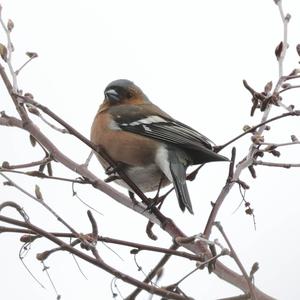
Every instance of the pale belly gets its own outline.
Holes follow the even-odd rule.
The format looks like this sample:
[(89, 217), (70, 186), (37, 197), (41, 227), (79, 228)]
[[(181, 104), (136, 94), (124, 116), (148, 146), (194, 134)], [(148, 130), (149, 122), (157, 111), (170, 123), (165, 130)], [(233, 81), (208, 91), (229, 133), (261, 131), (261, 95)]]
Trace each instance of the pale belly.
[[(157, 166), (155, 164), (151, 164), (151, 165), (139, 167), (130, 167), (126, 169), (126, 173), (131, 180), (140, 188), (142, 192), (149, 192), (158, 190), (159, 187), (163, 187), (169, 184), (170, 184), (170, 182)], [(130, 190), (128, 186), (124, 181), (120, 180), (116, 180), (115, 182), (120, 185)]]
[[(149, 192), (158, 190), (159, 187), (167, 186), (170, 182), (158, 167), (156, 164), (152, 164), (144, 166), (134, 166), (130, 167), (128, 166), (124, 168), (124, 170), (129, 178), (137, 185), (142, 192)], [(114, 182), (130, 190), (129, 186), (122, 180), (114, 180)], [(96, 155), (104, 169), (107, 169), (109, 165), (100, 157)]]

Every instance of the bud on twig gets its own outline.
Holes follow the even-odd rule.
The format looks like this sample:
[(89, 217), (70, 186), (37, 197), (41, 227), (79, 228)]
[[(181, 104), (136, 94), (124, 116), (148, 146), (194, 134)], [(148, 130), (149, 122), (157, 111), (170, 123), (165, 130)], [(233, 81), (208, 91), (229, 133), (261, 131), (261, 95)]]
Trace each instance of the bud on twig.
[(257, 262), (255, 262), (252, 266), (250, 273), (250, 278), (253, 278), (254, 274), (259, 270), (259, 263)]
[(280, 86), (284, 89), (288, 89), (287, 88), (291, 87), (291, 84), (289, 83), (285, 83)]
[(281, 41), (278, 45), (275, 50), (275, 54), (278, 61), (279, 60), (281, 56), (283, 48), (283, 42)]
[(9, 19), (7, 24), (7, 28), (10, 33), (13, 29), (14, 27), (14, 24), (12, 20), (10, 19)]
[(300, 45), (299, 43), (296, 47), (296, 50), (299, 56), (300, 56)]
[(253, 143), (258, 145), (264, 142), (264, 136), (262, 136), (258, 134), (254, 134), (251, 138), (251, 139)]
[(288, 12), (287, 15), (285, 17), (285, 21), (288, 22), (290, 21), (291, 17), (291, 16)]
[(30, 138), (30, 142), (33, 148), (34, 147), (36, 146), (36, 139), (31, 135), (28, 137)]
[[(300, 73), (300, 69), (298, 68), (296, 69), (295, 69), (287, 76), (295, 76), (299, 74)], [(300, 49), (300, 44), (299, 47)], [(300, 55), (299, 52), (298, 54)]]
[(5, 168), (9, 168), (10, 166), (8, 161), (3, 161), (2, 164), (2, 166), (0, 167)]
[(269, 152), (274, 155), (276, 157), (280, 157), (280, 152), (277, 150), (273, 150)]
[(40, 187), (37, 185), (35, 185), (35, 194), (37, 198), (37, 199), (42, 201), (43, 199), (42, 192), (41, 194)]
[(268, 94), (271, 92), (273, 84), (272, 85), (272, 81), (270, 81), (265, 85), (264, 90), (264, 91), (267, 95)]
[(26, 52), (25, 54), (31, 59), (38, 57), (38, 54), (35, 52)]
[(250, 130), (251, 128), (252, 127), (248, 125), (244, 125), (243, 127), (243, 131), (246, 132)]
[(249, 172), (250, 170), (251, 175), (255, 180), (256, 176), (256, 172), (253, 166), (252, 165), (248, 167)]
[(299, 142), (298, 138), (294, 135), (291, 135), (291, 138), (292, 142)]
[(2, 59), (6, 62), (7, 62), (7, 49), (1, 42), (0, 45), (0, 55)]

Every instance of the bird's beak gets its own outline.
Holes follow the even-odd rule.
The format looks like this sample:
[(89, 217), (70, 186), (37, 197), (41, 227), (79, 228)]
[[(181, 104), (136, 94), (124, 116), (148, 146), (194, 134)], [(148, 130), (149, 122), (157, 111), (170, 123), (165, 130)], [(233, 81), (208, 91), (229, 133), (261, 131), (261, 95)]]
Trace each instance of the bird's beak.
[(118, 93), (113, 89), (108, 89), (110, 90), (105, 91), (105, 98), (106, 100), (115, 102), (120, 101), (120, 97)]

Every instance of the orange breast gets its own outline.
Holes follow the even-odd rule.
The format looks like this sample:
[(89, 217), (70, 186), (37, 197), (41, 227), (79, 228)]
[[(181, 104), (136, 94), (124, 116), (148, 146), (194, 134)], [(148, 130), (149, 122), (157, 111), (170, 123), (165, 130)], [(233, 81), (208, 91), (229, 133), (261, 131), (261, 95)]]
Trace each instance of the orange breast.
[(96, 115), (91, 130), (91, 140), (94, 144), (102, 146), (104, 149), (115, 162), (120, 161), (129, 165), (138, 166), (147, 165), (154, 162), (156, 151), (160, 145), (157, 141), (132, 133), (120, 130), (119, 131), (115, 125), (114, 127), (110, 115), (106, 112), (101, 112)]

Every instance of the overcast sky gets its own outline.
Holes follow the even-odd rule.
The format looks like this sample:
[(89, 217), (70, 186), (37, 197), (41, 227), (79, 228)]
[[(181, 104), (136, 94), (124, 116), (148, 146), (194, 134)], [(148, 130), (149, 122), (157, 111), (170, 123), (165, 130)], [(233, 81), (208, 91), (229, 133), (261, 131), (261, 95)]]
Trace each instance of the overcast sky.
[[(103, 96), (103, 90), (110, 81), (121, 78), (131, 79), (141, 87), (151, 100), (177, 119), (195, 128), (218, 144), (222, 144), (241, 132), (244, 125), (255, 125), (261, 120), (258, 110), (254, 117), (250, 117), (251, 97), (241, 84), (244, 78), (259, 92), (270, 79), (275, 84), (278, 78), (278, 66), (274, 53), (275, 48), (282, 38), (283, 28), (278, 10), (272, 0), (216, 1), (142, 0), (63, 1), (1, 0), (3, 19), (11, 18), (15, 24), (12, 36), (14, 46), (13, 63), (16, 69), (26, 60), (25, 51), (37, 52), (39, 57), (28, 65), (19, 75), (19, 87), (26, 92), (32, 93), (37, 101), (47, 106), (88, 137), (91, 123)], [(232, 189), (217, 217), (221, 222), (246, 269), (250, 270), (253, 263), (259, 261), (260, 269), (255, 278), (256, 286), (277, 299), (300, 299), (298, 247), (300, 243), (299, 194), (299, 169), (257, 167), (257, 179), (253, 180), (246, 171), (241, 177), (251, 186), (245, 197), (255, 211), (256, 231), (251, 217), (245, 214), (243, 205), (237, 210), (242, 200), (238, 188)], [(2, 299), (55, 299), (55, 294), (41, 264), (35, 258), (36, 253), (53, 248), (53, 244), (41, 241), (33, 244), (25, 260), (31, 271), (47, 289), (42, 289), (31, 277), (18, 259), (20, 243), (16, 234), (1, 234), (0, 278)], [(87, 280), (79, 271), (72, 257), (66, 253), (59, 253), (50, 257), (46, 262), (58, 292), (65, 299), (112, 299), (110, 285), (112, 277), (103, 271), (78, 260)], [(160, 239), (155, 243), (149, 240), (145, 233), (146, 220), (97, 191), (79, 185), (76, 189), (81, 198), (104, 215), (97, 215), (101, 235), (169, 247), (171, 239), (156, 226), (154, 230)], [(226, 163), (215, 163), (204, 166), (195, 182), (188, 183), (196, 215), (181, 214), (174, 194), (164, 206), (163, 212), (174, 220), (189, 235), (203, 231), (210, 209), (210, 202), (215, 200), (226, 179), (228, 168)], [(90, 225), (86, 216), (87, 207), (72, 195), (71, 185), (10, 175), (24, 188), (33, 192), (36, 181), (41, 188), (46, 202), (80, 232), (90, 232)], [(0, 159), (15, 164), (41, 159), (43, 154), (40, 149), (31, 148), (27, 134), (17, 129), (0, 127), (1, 144)], [(240, 291), (203, 270), (196, 273), (181, 286), (196, 299), (213, 299), (238, 295)], [(12, 188), (1, 186), (1, 201), (13, 200), (22, 205), (34, 223), (50, 230), (65, 230), (58, 222), (37, 204)], [(294, 48), (300, 41), (300, 4), (294, 0), (284, 0), (284, 10), (292, 15), (289, 27), (289, 49), (284, 68), (286, 75), (298, 66), (299, 58)], [(138, 272), (128, 248), (112, 246), (121, 258), (101, 244), (99, 253), (115, 267), (142, 280), (144, 275)], [(39, 122), (41, 127), (67, 155), (78, 162), (83, 162), (90, 151), (73, 138), (52, 131)], [(300, 136), (298, 118), (290, 118), (275, 123), (265, 137), (268, 142), (289, 142), (291, 133)], [(172, 259), (162, 280), (163, 285), (173, 283), (194, 268), (194, 264), (180, 259)], [(300, 163), (298, 147), (281, 148), (281, 158), (267, 156), (265, 160)], [(137, 258), (145, 273), (149, 272), (160, 256), (143, 252)], [(0, 111), (5, 110), (7, 114), (16, 114), (10, 100), (1, 83), (0, 94)], [(236, 144), (238, 159), (243, 159), (251, 143), (248, 135)], [(284, 103), (293, 104), (300, 110), (298, 90), (285, 94)], [(54, 174), (73, 178), (77, 176), (54, 163)], [(121, 293), (125, 297), (133, 288), (117, 280)], [(103, 172), (94, 158), (90, 168), (104, 179)], [(236, 266), (228, 257), (223, 262), (237, 270)], [(279, 108), (274, 108), (271, 116), (283, 113)], [(5, 34), (1, 31), (0, 42), (5, 43)], [(231, 147), (221, 153), (229, 157)], [(215, 231), (211, 238), (221, 238)], [(16, 216), (7, 209), (6, 214)], [(147, 299), (145, 294), (139, 299)]]

